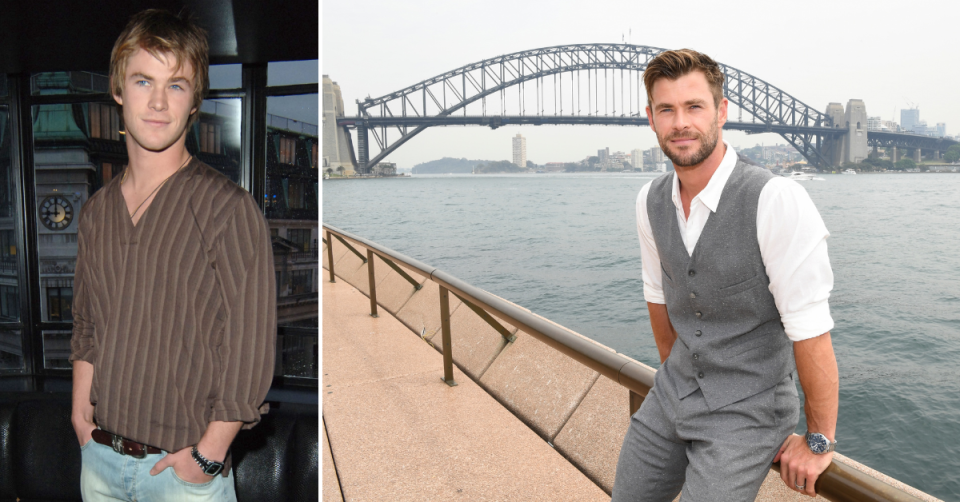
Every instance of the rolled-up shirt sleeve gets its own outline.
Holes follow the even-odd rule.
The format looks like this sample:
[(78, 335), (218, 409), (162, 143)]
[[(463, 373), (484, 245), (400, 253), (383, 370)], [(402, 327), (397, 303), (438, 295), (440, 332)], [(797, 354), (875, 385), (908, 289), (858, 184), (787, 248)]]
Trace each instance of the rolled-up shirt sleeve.
[(665, 298), (662, 285), (662, 275), (660, 261), (647, 211), (647, 197), (652, 182), (648, 182), (638, 193), (636, 210), (637, 216), (637, 224), (641, 250), (643, 292), (645, 301), (650, 303), (665, 304)]
[(94, 364), (96, 357), (95, 326), (93, 319), (92, 304), (87, 283), (90, 279), (88, 275), (89, 266), (87, 262), (91, 258), (88, 252), (87, 240), (91, 237), (91, 227), (88, 214), (83, 211), (88, 206), (83, 206), (78, 217), (78, 250), (74, 276), (72, 308), (73, 324), (69, 361), (73, 362), (79, 360)]
[(218, 350), (221, 368), (210, 421), (244, 421), (243, 428), (251, 428), (260, 418), (260, 408), (272, 383), (276, 340), (276, 292), (273, 255), (269, 231), (264, 218), (250, 195), (246, 193), (218, 239), (216, 253), (217, 269), (225, 305), (224, 335)]
[(827, 302), (833, 286), (833, 276), (827, 252), (826, 240), (830, 235), (816, 207), (804, 188), (795, 181), (778, 177), (770, 180), (762, 191), (758, 202), (757, 223), (757, 237), (766, 272), (770, 281), (769, 288), (774, 297), (786, 333), (789, 339), (795, 342), (815, 337), (830, 331), (834, 325)]

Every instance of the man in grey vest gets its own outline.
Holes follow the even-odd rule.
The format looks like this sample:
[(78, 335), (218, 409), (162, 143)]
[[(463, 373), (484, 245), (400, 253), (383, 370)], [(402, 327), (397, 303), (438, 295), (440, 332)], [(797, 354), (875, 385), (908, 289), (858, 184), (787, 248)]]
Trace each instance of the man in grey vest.
[[(673, 161), (676, 173), (667, 173), (641, 188), (637, 203), (645, 297), (661, 362), (653, 387), (632, 420), (620, 454), (613, 493), (613, 501), (670, 501), (682, 490), (681, 501), (753, 501), (773, 461), (780, 461), (782, 479), (790, 489), (813, 496), (816, 479), (832, 461), (838, 404), (838, 372), (829, 332), (833, 325), (827, 302), (833, 281), (826, 245), (827, 231), (812, 201), (800, 184), (740, 161), (734, 149), (722, 139), (721, 129), (727, 118), (727, 101), (722, 94), (724, 75), (711, 57), (687, 49), (663, 52), (650, 62), (643, 76), (648, 96), (647, 115), (664, 153)], [(805, 393), (806, 437), (792, 434), (799, 420), (799, 402), (794, 376), (798, 377)]]

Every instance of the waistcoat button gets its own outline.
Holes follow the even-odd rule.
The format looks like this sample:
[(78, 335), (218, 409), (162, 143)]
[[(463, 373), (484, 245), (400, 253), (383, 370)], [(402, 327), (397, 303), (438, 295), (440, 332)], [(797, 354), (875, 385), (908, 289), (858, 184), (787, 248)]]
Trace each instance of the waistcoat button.
[(692, 277), (693, 276), (695, 275), (695, 271), (694, 270), (690, 270), (688, 273), (688, 275)]
[(700, 359), (699, 358), (699, 355), (697, 354), (693, 354), (693, 358), (696, 360)]
[(695, 336), (699, 337), (699, 336), (703, 335), (702, 334), (701, 330), (696, 330), (695, 332)]
[(702, 378), (704, 377), (704, 373), (703, 372), (699, 372), (701, 373), (698, 373), (698, 378)]
[(696, 293), (692, 292), (691, 292), (689, 296), (691, 300), (696, 298)]
[(695, 314), (697, 318), (701, 318), (702, 317), (702, 313), (699, 311), (698, 310)]

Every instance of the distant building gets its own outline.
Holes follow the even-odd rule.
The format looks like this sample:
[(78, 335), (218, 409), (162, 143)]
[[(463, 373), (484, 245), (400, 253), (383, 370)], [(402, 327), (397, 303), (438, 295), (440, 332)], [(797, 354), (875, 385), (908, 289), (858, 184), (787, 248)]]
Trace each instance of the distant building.
[(599, 161), (601, 164), (605, 164), (609, 159), (610, 154), (609, 150), (609, 146), (604, 149), (598, 150), (598, 155)]
[(946, 135), (946, 124), (944, 123), (937, 123), (936, 128), (936, 136), (939, 137), (945, 137)]
[(526, 139), (521, 134), (517, 134), (513, 139), (513, 163), (522, 168), (526, 168), (527, 161), (526, 146)]
[(549, 162), (545, 164), (545, 170), (548, 172), (560, 172), (564, 170), (564, 162)]
[(634, 149), (631, 153), (631, 163), (635, 169), (639, 170), (643, 170), (643, 151), (639, 149)]
[(920, 123), (919, 114), (919, 108), (912, 108), (910, 109), (905, 109), (901, 110), (901, 117), (900, 126), (904, 131), (913, 132), (915, 128)]
[(876, 117), (868, 117), (868, 131), (881, 131), (883, 128), (883, 122), (880, 116)]
[(372, 174), (376, 176), (397, 176), (397, 167), (395, 163), (384, 162), (380, 162), (373, 167)]

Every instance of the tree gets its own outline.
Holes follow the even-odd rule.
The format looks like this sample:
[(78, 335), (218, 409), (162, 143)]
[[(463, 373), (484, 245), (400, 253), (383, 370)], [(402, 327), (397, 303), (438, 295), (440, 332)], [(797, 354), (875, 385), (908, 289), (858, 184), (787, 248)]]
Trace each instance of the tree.
[(345, 168), (342, 166), (340, 166), (336, 169), (340, 176), (343, 176), (345, 171)]
[(960, 145), (955, 144), (949, 147), (943, 157), (944, 161), (951, 163), (954, 163), (960, 161)]
[(906, 170), (911, 170), (916, 168), (916, 163), (912, 159), (908, 158), (902, 158), (894, 164), (895, 169), (903, 171)]
[(326, 174), (329, 175), (333, 173), (333, 169), (328, 167), (325, 171)]

